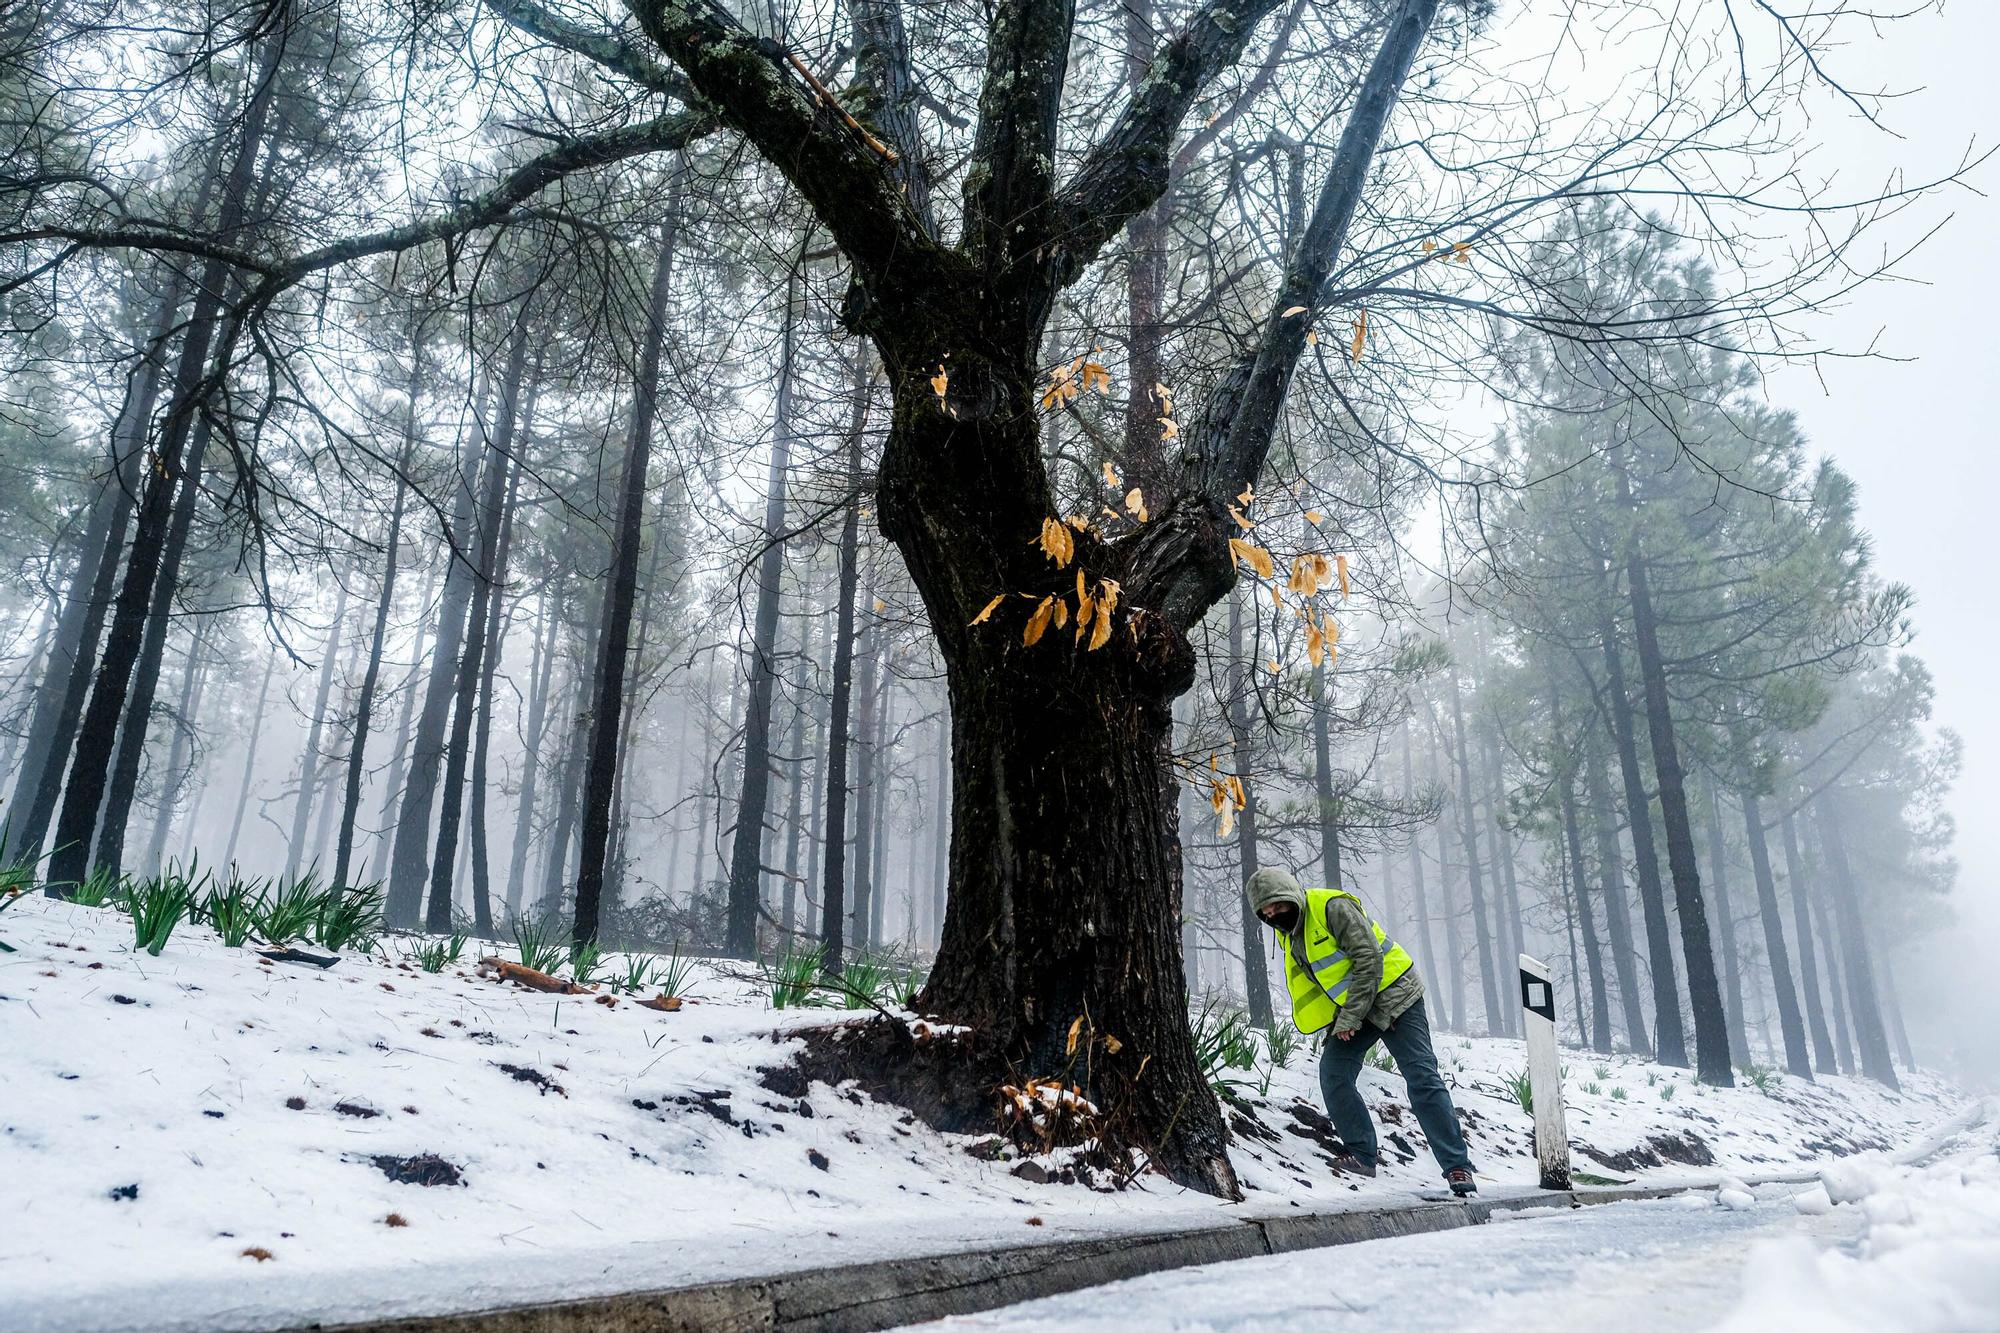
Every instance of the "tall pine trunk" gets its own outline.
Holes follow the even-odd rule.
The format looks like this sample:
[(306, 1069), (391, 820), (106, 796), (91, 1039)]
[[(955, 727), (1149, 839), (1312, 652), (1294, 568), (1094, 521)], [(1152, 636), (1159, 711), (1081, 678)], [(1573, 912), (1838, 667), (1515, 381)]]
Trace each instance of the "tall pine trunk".
[(1491, 919), (1484, 887), (1478, 837), (1478, 811), (1473, 798), (1469, 746), (1456, 667), (1449, 669), (1446, 682), (1451, 706), (1458, 791), (1457, 820), (1466, 857), (1466, 871), (1471, 903), (1480, 983), (1488, 1035), (1502, 1035), (1509, 1029), (1501, 1009), (1493, 949)]
[(1638, 958), (1630, 920), (1615, 815), (1604, 770), (1600, 730), (1590, 729), (1585, 739), (1585, 767), (1586, 795), (1591, 811), (1599, 884), (1606, 907), (1607, 935), (1620, 997), (1620, 1007), (1629, 1047), (1634, 1054), (1649, 1056), (1651, 1049), (1638, 974)]
[(763, 900), (763, 841), (769, 806), (771, 774), (771, 712), (777, 672), (776, 665), (790, 456), (798, 281), (796, 269), (787, 284), (776, 392), (775, 420), (768, 464), (762, 548), (758, 557), (741, 788), (730, 863), (725, 950), (729, 956), (746, 959), (755, 955), (758, 914)]
[(385, 548), (384, 567), (373, 619), (366, 664), (357, 697), (354, 725), (347, 758), (332, 884), (337, 893), (348, 888), (375, 698), (379, 683), (387, 626), (394, 599), (410, 468), (417, 440), (417, 396), (421, 386), (421, 336), (411, 338), (412, 367), (407, 387), (403, 448), (395, 468), (395, 484)]
[(1818, 1074), (1838, 1073), (1838, 1066), (1826, 1018), (1820, 985), (1813, 932), (1808, 903), (1810, 889), (1805, 872), (1793, 813), (1788, 809), (1780, 818), (1781, 841), (1793, 910), (1795, 934), (1800, 970), (1800, 986)]
[(1838, 922), (1844, 975), (1863, 1074), (1895, 1090), (1900, 1087), (1891, 1056), (1876, 985), (1869, 941), (1875, 937), (1866, 930), (1848, 853), (1840, 799), (1836, 790), (1823, 791), (1815, 803), (1815, 821), (1826, 853), (1834, 913)]
[(825, 773), (820, 942), (823, 967), (837, 974), (844, 965), (848, 941), (846, 887), (850, 713), (852, 700), (855, 608), (859, 577), (859, 519), (861, 495), (863, 438), (870, 379), (865, 348), (856, 352), (848, 437), (845, 484), (848, 491), (838, 546), (835, 600), (836, 605)]
[(1771, 982), (1777, 1004), (1788, 1072), (1811, 1082), (1813, 1072), (1778, 901), (1760, 800), (1755, 791), (1745, 791), (1740, 797)]
[(603, 602), (594, 712), (590, 720), (588, 757), (586, 761), (573, 938), (580, 944), (596, 940), (604, 886), (616, 765), (638, 575), (638, 558), (643, 536), (646, 487), (658, 407), (661, 362), (666, 336), (673, 271), (679, 234), (679, 177), (676, 173), (656, 256), (634, 398), (634, 419), (620, 488), (612, 564)]
[(305, 852), (307, 827), (318, 782), (322, 743), (349, 596), (348, 581), (345, 577), (336, 579), (338, 590), (323, 654), (312, 715), (300, 760), (298, 788), (287, 847), (284, 877), (288, 882), (296, 877)]
[(1668, 1066), (1687, 1067), (1688, 1061), (1673, 951), (1650, 807), (1637, 747), (1633, 710), (1613, 620), (1607, 610), (1600, 634), (1607, 670), (1608, 709), (1618, 753), (1647, 943), (1653, 995), (1657, 1061)]
[[(1254, 642), (1247, 653), (1243, 637), (1242, 607), (1246, 596), (1255, 596), (1254, 585), (1231, 593), (1228, 624), (1229, 674), (1228, 719), (1232, 737), (1232, 768), (1242, 786), (1244, 803), (1237, 820), (1239, 883), (1245, 885), (1260, 869), (1260, 842), (1258, 830), (1258, 781), (1252, 774), (1256, 749), (1250, 714), (1254, 685), (1253, 666)], [(1265, 952), (1269, 932), (1251, 908), (1247, 892), (1235, 893), (1240, 913), (1247, 1010), (1251, 1024), (1268, 1029), (1274, 1020)]]

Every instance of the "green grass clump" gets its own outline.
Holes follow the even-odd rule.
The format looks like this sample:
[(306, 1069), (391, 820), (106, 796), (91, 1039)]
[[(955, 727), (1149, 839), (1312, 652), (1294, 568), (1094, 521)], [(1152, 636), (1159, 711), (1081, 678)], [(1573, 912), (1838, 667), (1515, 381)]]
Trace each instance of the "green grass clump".
[(256, 924), (255, 913), (256, 900), (249, 885), (238, 879), (225, 886), (217, 885), (210, 888), (199, 904), (194, 918), (207, 924), (217, 932), (226, 946), (239, 949), (246, 943)]
[(551, 972), (563, 962), (566, 952), (556, 923), (551, 919), (522, 918), (515, 923), (513, 932), (522, 965), (537, 971)]
[(1628, 1099), (1628, 1095), (1625, 1089), (1622, 1087), (1614, 1087), (1609, 1094), (1612, 1100), (1616, 1100), (1623, 1101)]
[(652, 971), (652, 982), (658, 985), (663, 995), (676, 998), (684, 998), (692, 991), (695, 968), (694, 960), (682, 958), (676, 944), (666, 960), (653, 960), (648, 964)]
[(1531, 1078), (1528, 1072), (1524, 1069), (1514, 1073), (1502, 1076), (1504, 1086), (1525, 1112), (1533, 1113), (1533, 1091)]
[(423, 972), (435, 974), (440, 973), (446, 966), (458, 961), (469, 938), (464, 932), (455, 931), (450, 937), (427, 937), (414, 946), (411, 956)]
[(1267, 1046), (1272, 1064), (1276, 1067), (1287, 1067), (1292, 1059), (1300, 1050), (1302, 1043), (1299, 1033), (1292, 1024), (1281, 1019), (1273, 1024), (1267, 1033)]
[(1767, 1097), (1773, 1096), (1778, 1088), (1782, 1085), (1783, 1076), (1773, 1067), (1755, 1063), (1750, 1063), (1740, 1068), (1739, 1072), (1746, 1081)]
[(194, 889), (183, 876), (171, 873), (130, 885), (125, 897), (126, 907), (132, 918), (137, 946), (153, 956), (158, 956), (177, 925), (191, 914), (195, 904)]
[(1247, 1013), (1227, 1006), (1211, 995), (1193, 1016), (1191, 1024), (1198, 1060), (1206, 1078), (1219, 1094), (1248, 1085), (1249, 1081), (1228, 1071), (1251, 1071), (1255, 1069), (1258, 1054)]
[(567, 956), (573, 982), (579, 986), (590, 986), (596, 978), (602, 962), (602, 948), (595, 940), (580, 942), (572, 940), (568, 947)]
[(325, 896), (315, 870), (309, 870), (289, 882), (273, 879), (263, 881), (252, 910), (255, 934), (270, 944), (281, 948), (309, 937), (321, 917)]
[(779, 1010), (822, 1005), (826, 1002), (817, 992), (823, 973), (823, 954), (819, 948), (800, 950), (789, 946), (764, 968), (764, 976), (772, 1008)]
[(117, 905), (131, 889), (128, 877), (114, 875), (105, 866), (92, 870), (84, 881), (71, 887), (66, 896), (69, 901), (81, 906), (98, 907)]
[(337, 952), (354, 944), (366, 952), (382, 928), (383, 896), (378, 886), (368, 885), (342, 889), (331, 887), (322, 896), (313, 925), (313, 938), (323, 947)]
[[(0, 867), (0, 913), (4, 911), (27, 894), (32, 889), (35, 878), (35, 864), (31, 860)], [(0, 940), (0, 953), (16, 952), (13, 947)]]

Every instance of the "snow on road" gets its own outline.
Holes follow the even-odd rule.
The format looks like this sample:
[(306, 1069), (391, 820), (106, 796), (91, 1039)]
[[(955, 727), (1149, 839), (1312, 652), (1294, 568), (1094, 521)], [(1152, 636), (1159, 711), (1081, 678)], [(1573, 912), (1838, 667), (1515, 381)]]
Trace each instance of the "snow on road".
[(2000, 1157), (1991, 1114), (1984, 1123), (1926, 1166), (1898, 1167), (1881, 1158), (1830, 1169), (1824, 1186), (1713, 1190), (1657, 1201), (1600, 1205), (1552, 1216), (1546, 1212), (1445, 1232), (1179, 1270), (918, 1327), (1004, 1333), (1061, 1328), (1067, 1333), (1260, 1333), (1336, 1327), (1337, 1322), (1372, 1317), (1378, 1326), (1410, 1331), (1513, 1329), (1683, 1333), (1710, 1328), (1732, 1333), (1885, 1333), (1991, 1333), (2000, 1327)]

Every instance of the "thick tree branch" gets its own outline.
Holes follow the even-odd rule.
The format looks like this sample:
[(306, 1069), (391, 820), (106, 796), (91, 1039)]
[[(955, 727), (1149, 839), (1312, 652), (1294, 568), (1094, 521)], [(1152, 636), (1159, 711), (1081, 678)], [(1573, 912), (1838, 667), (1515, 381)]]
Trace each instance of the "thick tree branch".
[(1153, 205), (1169, 182), (1173, 140), (1195, 99), (1217, 76), (1238, 62), (1255, 29), (1283, 0), (1208, 0), (1156, 54), (1146, 75), (1117, 121), (1091, 151), (1055, 203), (1056, 227), (1051, 280), (1056, 291), (1071, 282), (1134, 215)]
[(903, 21), (900, 0), (849, 0), (857, 75), (856, 86), (865, 102), (856, 109), (897, 153), (894, 171), (926, 233), (935, 238), (936, 224), (931, 199), (933, 180), (924, 154), (918, 108), (928, 103), (913, 71), (908, 35)]
[(697, 92), (797, 188), (871, 287), (882, 288), (903, 264), (932, 248), (887, 159), (792, 73), (783, 50), (747, 30), (712, 0), (628, 0), (631, 9), (664, 54), (684, 71)]
[(1225, 505), (1258, 477), (1267, 456), (1291, 379), (1370, 174), (1373, 158), (1403, 84), (1435, 16), (1439, 0), (1403, 0), (1389, 22), (1351, 110), (1309, 222), (1291, 252), (1278, 292), (1256, 343), (1214, 387), (1204, 405), (1183, 464), (1189, 471), (1181, 496), (1171, 506), (1174, 524), (1151, 524), (1139, 534), (1132, 562), (1150, 575), (1149, 600), (1177, 624), (1190, 627), (1231, 582), (1187, 554), (1213, 550), (1223, 538)]
[(989, 21), (986, 68), (981, 92), (971, 167), (964, 185), (966, 212), (964, 244), (975, 265), (1005, 287), (1016, 287), (1019, 275), (1009, 275), (1021, 257), (1039, 253), (1052, 231), (1055, 143), (1074, 18), (1073, 0), (999, 0)]
[(627, 44), (613, 33), (586, 28), (550, 11), (530, 0), (488, 0), (488, 5), (502, 20), (524, 33), (570, 51), (653, 90), (694, 106), (698, 99), (682, 74)]

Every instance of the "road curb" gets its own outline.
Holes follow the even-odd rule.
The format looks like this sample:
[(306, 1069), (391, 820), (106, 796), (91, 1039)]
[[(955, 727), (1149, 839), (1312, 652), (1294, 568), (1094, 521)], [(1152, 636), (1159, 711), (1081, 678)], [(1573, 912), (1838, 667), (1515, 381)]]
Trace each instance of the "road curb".
[(966, 1314), (1171, 1269), (1479, 1225), (1507, 1212), (1667, 1197), (1690, 1187), (1675, 1185), (1532, 1192), (1465, 1204), (1429, 1201), (1230, 1221), (1221, 1225), (896, 1258), (650, 1291), (470, 1312), (300, 1327), (295, 1333), (649, 1333), (769, 1330), (775, 1333), (864, 1333), (922, 1320)]

